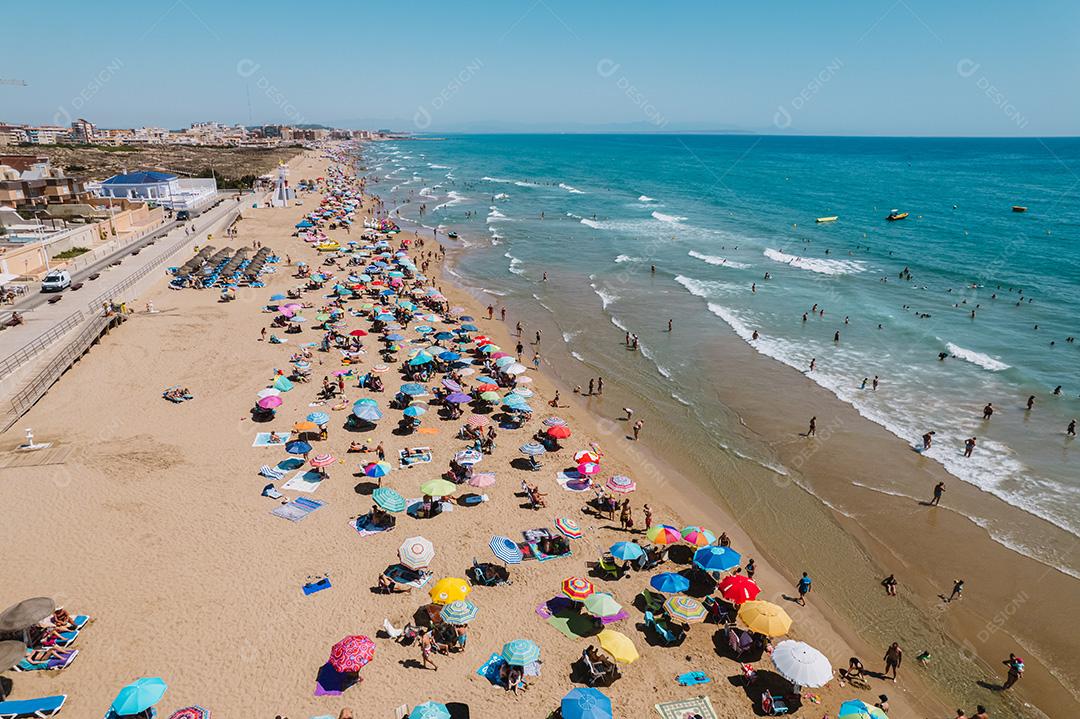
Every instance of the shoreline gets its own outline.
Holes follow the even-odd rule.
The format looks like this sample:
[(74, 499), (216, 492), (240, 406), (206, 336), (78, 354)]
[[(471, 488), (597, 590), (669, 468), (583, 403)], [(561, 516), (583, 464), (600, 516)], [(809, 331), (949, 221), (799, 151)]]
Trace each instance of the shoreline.
[[(972, 683), (962, 690), (963, 701), (994, 702), (973, 680), (994, 681), (997, 662), (1010, 651), (1022, 652), (1029, 667), (1022, 691), (1026, 696), (1040, 696), (1041, 712), (1027, 702), (1009, 709), (1041, 715), (1077, 710), (1080, 697), (1064, 685), (1076, 678), (1060, 675), (1037, 659), (1046, 650), (1019, 642), (1009, 631), (1021, 617), (1033, 615), (1036, 628), (1042, 608), (1075, 589), (1074, 577), (997, 541), (959, 509), (939, 508), (968, 520), (960, 523), (945, 521), (950, 534), (943, 534), (935, 521), (925, 529), (934, 533), (898, 554), (897, 547), (866, 527), (878, 517), (894, 520), (910, 515), (914, 502), (906, 497), (874, 497), (870, 504), (880, 504), (880, 512), (856, 520), (831, 505), (822, 490), (841, 491), (825, 482), (797, 488), (857, 543), (853, 551), (870, 552), (867, 566), (877, 578), (864, 584), (871, 595), (878, 590), (877, 580), (900, 567), (912, 605), (907, 616), (929, 618), (925, 634), (947, 636), (953, 652), (939, 660), (967, 665), (953, 681)], [(795, 369), (766, 355), (768, 362), (725, 324), (717, 339), (709, 343), (709, 354), (718, 365), (736, 364), (742, 372), (720, 402), (735, 413), (746, 430), (777, 451), (786, 466), (800, 466), (799, 474), (816, 480), (852, 474), (847, 459), (859, 473), (869, 470), (863, 454), (879, 454), (873, 461), (889, 468), (889, 473), (907, 477), (926, 495), (937, 480), (949, 482), (949, 500), (969, 499), (1005, 502), (949, 474), (942, 464), (911, 452), (910, 445)], [(842, 458), (831, 462), (815, 447), (808, 455), (791, 440), (806, 428), (791, 405), (805, 408), (805, 416), (828, 412), (838, 424), (831, 431), (854, 436), (828, 439)], [(749, 530), (774, 562), (794, 573), (799, 569), (783, 559), (793, 547), (792, 540), (776, 543), (773, 530), (759, 527)], [(694, 485), (694, 490), (736, 515), (741, 510), (723, 498), (724, 491), (699, 478), (701, 473), (683, 462), (674, 464)], [(951, 606), (947, 615), (936, 596), (950, 585), (952, 576), (964, 576), (969, 590), (963, 606)], [(553, 364), (550, 349), (544, 357), (567, 398), (581, 368), (570, 361)], [(479, 302), (503, 301), (456, 271), (446, 278)], [(939, 564), (951, 567), (929, 571), (910, 559), (912, 552), (949, 548)], [(1017, 585), (1041, 586), (1037, 596), (997, 581), (1002, 564), (1017, 568)], [(833, 612), (834, 626), (854, 644), (864, 642), (849, 628), (854, 617)], [(470, 247), (453, 246), (447, 256), (462, 258), (491, 239), (478, 234)], [(1058, 651), (1057, 667), (1068, 666), (1067, 640), (1051, 651)], [(612, 415), (623, 405), (616, 401), (605, 401)], [(515, 275), (514, 284), (527, 287), (532, 281)], [(608, 399), (619, 389), (617, 381), (609, 382)], [(973, 583), (978, 585), (981, 598), (973, 601)], [(945, 699), (936, 708), (952, 711)], [(864, 610), (861, 621), (874, 623)], [(751, 391), (744, 382), (755, 377)], [(846, 606), (848, 597), (841, 596), (838, 603)], [(904, 646), (917, 653), (922, 647)], [(1046, 521), (1028, 514), (1036, 523)], [(540, 303), (549, 315), (554, 311)], [(792, 391), (800, 401), (792, 402)], [(785, 548), (771, 550), (777, 543)]]

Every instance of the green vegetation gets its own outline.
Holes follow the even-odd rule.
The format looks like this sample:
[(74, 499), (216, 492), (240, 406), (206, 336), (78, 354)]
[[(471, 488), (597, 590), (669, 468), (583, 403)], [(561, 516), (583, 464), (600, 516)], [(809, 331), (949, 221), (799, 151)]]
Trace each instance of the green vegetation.
[(55, 255), (52, 259), (63, 260), (72, 259), (90, 251), (88, 248), (80, 247), (73, 247)]

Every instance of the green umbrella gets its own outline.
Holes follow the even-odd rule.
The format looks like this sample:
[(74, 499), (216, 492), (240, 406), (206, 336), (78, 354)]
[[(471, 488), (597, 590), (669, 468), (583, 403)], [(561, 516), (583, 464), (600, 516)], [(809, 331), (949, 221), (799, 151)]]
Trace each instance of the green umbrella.
[(372, 493), (373, 501), (380, 507), (385, 510), (391, 512), (399, 512), (404, 511), (406, 504), (405, 500), (398, 492), (391, 488), (385, 487), (378, 487)]
[(616, 615), (622, 610), (622, 606), (617, 602), (611, 594), (604, 592), (595, 592), (584, 599), (584, 605), (585, 611), (597, 617), (607, 617)]

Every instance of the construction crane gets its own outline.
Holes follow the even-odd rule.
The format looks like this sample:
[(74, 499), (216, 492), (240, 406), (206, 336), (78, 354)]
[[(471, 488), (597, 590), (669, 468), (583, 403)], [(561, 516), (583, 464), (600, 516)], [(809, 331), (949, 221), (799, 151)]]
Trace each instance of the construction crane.
[(29, 85), (25, 80), (15, 79), (10, 79), (0, 78), (0, 85), (25, 86)]

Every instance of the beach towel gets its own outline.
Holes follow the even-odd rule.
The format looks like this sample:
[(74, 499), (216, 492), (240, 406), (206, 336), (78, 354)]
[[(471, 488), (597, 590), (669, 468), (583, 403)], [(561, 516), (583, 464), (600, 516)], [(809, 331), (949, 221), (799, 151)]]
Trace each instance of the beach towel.
[(707, 696), (694, 698), (656, 704), (655, 708), (663, 719), (685, 719), (689, 716), (700, 716), (704, 719), (718, 719)]
[(711, 678), (701, 671), (691, 671), (677, 676), (676, 679), (677, 683), (681, 686), (692, 686), (700, 684), (705, 684), (711, 682)]
[(332, 587), (329, 578), (325, 577), (316, 581), (307, 583), (302, 586), (302, 590), (305, 596), (307, 596)]
[(292, 476), (288, 481), (281, 485), (281, 489), (307, 493), (313, 493), (318, 489), (323, 480), (323, 476), (318, 471), (302, 469)]
[(73, 650), (66, 653), (62, 658), (55, 656), (43, 662), (32, 662), (26, 658), (22, 659), (13, 669), (19, 672), (44, 671), (58, 670), (65, 668), (71, 664), (75, 657), (79, 654), (79, 650)]
[(370, 536), (385, 531), (390, 527), (379, 527), (371, 523), (370, 516), (364, 515), (354, 520), (350, 520), (349, 525), (354, 528), (358, 535), (362, 537)]
[(523, 561), (535, 560), (536, 558), (535, 552), (533, 546), (525, 542), (515, 544), (522, 553)]
[(408, 450), (404, 449), (399, 450), (399, 468), (410, 468), (415, 465), (426, 463), (430, 463), (432, 459), (431, 447), (416, 447)]
[(261, 494), (264, 496), (275, 499), (280, 499), (284, 496), (276, 489), (272, 483), (266, 485), (263, 490)]
[(572, 556), (572, 551), (569, 551), (564, 554), (556, 555), (550, 555), (543, 553), (538, 544), (534, 543), (528, 543), (536, 560), (541, 562), (549, 560)]
[(398, 564), (391, 566), (384, 572), (386, 576), (397, 584), (414, 588), (419, 589), (423, 588), (431, 579), (433, 574), (427, 570), (421, 571), (413, 570)]
[(299, 522), (309, 514), (324, 505), (325, 503), (301, 497), (271, 511), (272, 514), (286, 519), (293, 522)]
[(499, 674), (501, 666), (505, 664), (505, 660), (498, 653), (493, 653), (490, 657), (477, 671), (477, 675), (486, 678), (491, 684), (499, 686)]
[[(419, 509), (423, 501), (423, 498), (411, 498), (406, 500), (407, 512), (410, 516), (415, 516), (415, 514)], [(445, 513), (453, 510), (453, 505), (449, 502), (442, 502), (440, 505), (440, 513)]]
[(569, 611), (573, 606), (573, 602), (567, 597), (560, 595), (547, 600), (536, 607), (536, 613), (545, 620), (557, 614)]
[(556, 476), (556, 481), (562, 489), (573, 492), (584, 492), (589, 491), (592, 487), (591, 481), (587, 478), (582, 478), (575, 472), (570, 473), (560, 472)]
[(273, 447), (282, 446), (290, 440), (291, 432), (277, 432), (278, 442), (270, 442), (271, 432), (258, 432), (253, 442), (252, 447)]
[(270, 467), (269, 465), (264, 465), (259, 469), (259, 474), (264, 477), (276, 481), (282, 479), (286, 476), (285, 472), (279, 469)]
[(546, 620), (548, 624), (569, 638), (576, 639), (593, 636), (599, 633), (600, 629), (594, 619), (589, 615), (576, 613), (571, 611), (554, 615)]
[(544, 527), (524, 530), (522, 532), (524, 540), (529, 543), (538, 543), (543, 539), (551, 537), (551, 531)]

